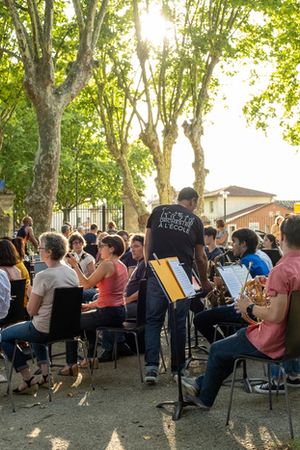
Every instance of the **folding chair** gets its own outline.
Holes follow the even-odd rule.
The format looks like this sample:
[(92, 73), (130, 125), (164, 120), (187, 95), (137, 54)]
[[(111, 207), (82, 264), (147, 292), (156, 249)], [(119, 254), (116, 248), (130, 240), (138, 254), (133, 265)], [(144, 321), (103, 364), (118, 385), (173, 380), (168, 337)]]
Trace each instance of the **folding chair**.
[[(117, 368), (117, 333), (120, 332), (127, 333), (131, 333), (134, 335), (140, 372), (141, 382), (143, 382), (142, 368), (141, 365), (139, 349), (137, 336), (136, 332), (144, 328), (146, 323), (146, 294), (147, 280), (141, 279), (139, 287), (139, 291), (137, 303), (137, 317), (134, 319), (129, 319), (120, 327), (101, 327), (97, 328), (96, 333), (95, 347), (94, 352), (93, 359), (95, 359), (97, 346), (98, 338), (100, 332), (105, 330), (110, 331), (115, 333), (114, 348), (115, 364), (115, 368)], [(93, 372), (93, 366), (92, 368), (92, 374)]]
[(284, 386), (285, 390), (285, 395), (291, 438), (292, 440), (294, 436), (291, 417), (291, 416), (285, 370), (283, 366), (284, 362), (300, 358), (300, 329), (299, 325), (300, 309), (300, 291), (294, 291), (291, 295), (286, 329), (285, 346), (285, 355), (281, 360), (277, 360), (268, 358), (253, 357), (246, 355), (234, 355), (235, 360), (229, 401), (226, 424), (227, 426), (229, 422), (232, 401), (235, 377), (238, 362), (248, 359), (250, 360), (262, 362), (268, 364), (269, 399), (269, 406), (271, 411), (272, 409), (271, 378), (270, 373), (270, 364), (278, 365), (283, 375)]
[[(57, 342), (62, 342), (75, 340), (81, 342), (83, 347), (84, 357), (87, 358), (87, 354), (84, 342), (80, 339), (81, 329), (80, 323), (81, 315), (81, 308), (83, 287), (70, 287), (68, 288), (56, 288), (54, 291), (49, 334), (47, 342), (40, 344), (45, 346), (47, 355), (48, 388), (49, 394), (49, 401), (52, 402), (52, 395), (50, 373), (50, 367), (49, 346)], [(19, 341), (16, 341), (12, 361), (12, 367), (10, 377), (11, 378), (17, 345)], [(88, 365), (89, 374), (91, 381), (92, 387), (94, 390), (94, 386), (91, 372)]]

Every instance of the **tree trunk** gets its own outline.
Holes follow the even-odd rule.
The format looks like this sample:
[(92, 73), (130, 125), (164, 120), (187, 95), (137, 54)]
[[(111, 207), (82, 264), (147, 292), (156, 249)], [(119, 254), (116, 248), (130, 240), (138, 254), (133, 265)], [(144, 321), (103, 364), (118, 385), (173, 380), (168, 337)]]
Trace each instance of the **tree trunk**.
[(150, 214), (149, 213), (146, 208), (146, 205), (138, 194), (133, 182), (130, 170), (126, 156), (127, 152), (122, 151), (120, 155), (116, 160), (121, 170), (123, 179), (123, 189), (124, 193), (129, 199), (132, 205), (136, 211), (138, 215), (139, 229), (141, 232), (145, 232), (147, 221)]
[(53, 207), (56, 201), (56, 196), (58, 188), (58, 179), (60, 155), (61, 122), (62, 112), (59, 108), (54, 108), (50, 101), (35, 108), (36, 112), (39, 131), (39, 144), (34, 167), (34, 180), (32, 186), (27, 189), (27, 197), (24, 201), (27, 213), (33, 218), (34, 224), (34, 229), (36, 238), (44, 231), (50, 231)]
[(194, 161), (192, 165), (195, 173), (195, 180), (193, 186), (199, 195), (199, 199), (196, 212), (199, 217), (202, 214), (204, 198), (203, 200), (205, 182), (207, 171), (205, 167), (204, 151), (201, 145), (201, 136), (203, 135), (203, 131), (202, 122), (200, 118), (194, 119), (188, 124), (186, 120), (181, 127), (183, 127), (185, 136), (189, 139), (191, 145), (194, 151)]
[(167, 178), (165, 160), (162, 152), (161, 152), (159, 139), (156, 130), (148, 124), (146, 128), (140, 135), (141, 141), (147, 146), (151, 152), (153, 156), (154, 163), (156, 167), (157, 173), (157, 177), (155, 178), (155, 182), (159, 197), (160, 204), (168, 204), (172, 201), (169, 195), (169, 187), (170, 183)]
[(66, 222), (70, 222), (70, 214), (71, 210), (68, 208), (64, 209), (63, 210), (63, 220), (64, 224)]
[(173, 201), (174, 195), (174, 189), (172, 189), (170, 181), (172, 164), (172, 153), (173, 147), (178, 137), (178, 126), (176, 123), (171, 125), (166, 125), (163, 132), (163, 152), (165, 167), (165, 173), (167, 186), (168, 198), (168, 202), (170, 205)]

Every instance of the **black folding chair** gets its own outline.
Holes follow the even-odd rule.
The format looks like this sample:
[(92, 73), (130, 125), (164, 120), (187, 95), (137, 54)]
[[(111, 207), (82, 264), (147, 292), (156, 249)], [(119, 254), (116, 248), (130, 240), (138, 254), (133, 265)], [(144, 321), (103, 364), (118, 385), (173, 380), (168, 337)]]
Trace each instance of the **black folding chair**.
[[(129, 319), (120, 327), (101, 327), (97, 328), (96, 332), (96, 336), (94, 354), (93, 359), (95, 359), (98, 339), (99, 333), (102, 331), (110, 331), (115, 333), (114, 347), (115, 367), (117, 369), (117, 333), (120, 332), (126, 333), (130, 333), (134, 335), (140, 372), (141, 382), (143, 382), (142, 368), (141, 365), (139, 348), (137, 336), (137, 332), (145, 327), (146, 321), (146, 296), (147, 280), (141, 279), (139, 287), (139, 291), (137, 303), (137, 317), (134, 319)], [(92, 371), (93, 373), (93, 366)]]
[[(81, 308), (83, 287), (71, 287), (67, 288), (55, 288), (51, 314), (49, 335), (47, 342), (40, 344), (45, 346), (47, 355), (48, 386), (49, 396), (49, 401), (52, 402), (52, 396), (50, 372), (50, 367), (49, 346), (57, 342), (73, 341), (74, 340), (81, 342), (85, 358), (87, 358), (87, 354), (84, 342), (80, 339), (81, 329), (80, 323), (81, 315)], [(16, 341), (12, 361), (12, 369), (14, 361), (16, 350), (19, 341)], [(92, 387), (94, 390), (94, 386), (91, 372), (88, 365), (89, 374), (91, 381)]]
[[(286, 379), (286, 374), (283, 366), (283, 362), (298, 359), (300, 356), (300, 329), (299, 325), (300, 309), (300, 291), (294, 291), (291, 295), (286, 329), (285, 346), (285, 354), (282, 359), (278, 360), (267, 358), (253, 357), (246, 355), (234, 355), (235, 360), (230, 395), (226, 423), (228, 426), (230, 415), (236, 371), (238, 362), (248, 359), (250, 360), (257, 361), (268, 364), (269, 399), (270, 410), (272, 410), (271, 378), (270, 373), (270, 366), (271, 364), (279, 366), (283, 376), (286, 403), (290, 429), (291, 439), (294, 437), (291, 416)], [(281, 372), (279, 376), (280, 379)]]
[(1, 325), (1, 328), (11, 325), (24, 320), (25, 315), (24, 302), (26, 279), (24, 278), (10, 281), (11, 287), (11, 296), (10, 307), (7, 315)]

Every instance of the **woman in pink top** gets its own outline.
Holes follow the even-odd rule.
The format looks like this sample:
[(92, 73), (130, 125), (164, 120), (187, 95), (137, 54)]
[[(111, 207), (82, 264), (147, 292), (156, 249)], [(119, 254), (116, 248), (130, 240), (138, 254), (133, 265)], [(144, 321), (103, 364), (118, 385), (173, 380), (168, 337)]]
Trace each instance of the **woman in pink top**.
[[(121, 237), (117, 235), (111, 235), (103, 238), (101, 245), (101, 253), (104, 260), (92, 275), (88, 279), (83, 275), (75, 259), (72, 255), (67, 255), (67, 261), (74, 269), (84, 290), (88, 289), (96, 285), (99, 289), (99, 296), (97, 300), (88, 304), (82, 304), (81, 327), (86, 333), (87, 338), (89, 342), (88, 357), (90, 361), (93, 355), (95, 342), (95, 329), (101, 326), (120, 326), (126, 320), (126, 312), (124, 298), (125, 287), (128, 280), (127, 269), (125, 265), (118, 260), (125, 251), (124, 243)], [(61, 375), (77, 375), (79, 367), (77, 361), (77, 342), (66, 342), (66, 355), (67, 363), (65, 367), (57, 372)], [(97, 357), (93, 364), (96, 369), (98, 362)], [(83, 361), (80, 367), (86, 367), (87, 363)]]

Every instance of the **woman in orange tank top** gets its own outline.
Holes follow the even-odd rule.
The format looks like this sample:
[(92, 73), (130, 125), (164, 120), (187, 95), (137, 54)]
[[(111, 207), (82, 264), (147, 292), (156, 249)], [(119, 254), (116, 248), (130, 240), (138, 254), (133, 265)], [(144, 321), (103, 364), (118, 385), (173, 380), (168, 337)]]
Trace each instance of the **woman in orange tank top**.
[[(89, 342), (88, 355), (90, 361), (94, 353), (95, 337), (95, 329), (101, 326), (114, 326), (119, 327), (126, 320), (126, 313), (124, 297), (125, 286), (128, 280), (127, 268), (119, 259), (123, 254), (125, 250), (124, 242), (120, 236), (116, 235), (111, 235), (103, 238), (101, 245), (101, 255), (104, 260), (92, 274), (89, 278), (85, 277), (78, 266), (76, 259), (71, 255), (67, 254), (66, 258), (68, 262), (74, 269), (84, 290), (88, 289), (97, 285), (99, 289), (99, 295), (98, 299), (88, 304), (82, 304), (81, 327), (86, 333), (87, 338)], [(77, 361), (77, 342), (66, 342), (66, 366), (57, 372), (61, 375), (77, 375), (79, 368)], [(83, 361), (80, 367), (87, 367), (87, 362)], [(93, 363), (96, 369), (98, 362), (97, 357)]]

